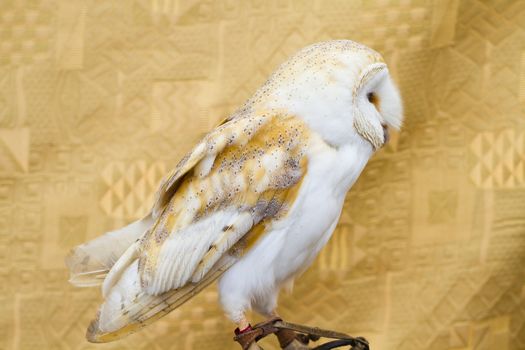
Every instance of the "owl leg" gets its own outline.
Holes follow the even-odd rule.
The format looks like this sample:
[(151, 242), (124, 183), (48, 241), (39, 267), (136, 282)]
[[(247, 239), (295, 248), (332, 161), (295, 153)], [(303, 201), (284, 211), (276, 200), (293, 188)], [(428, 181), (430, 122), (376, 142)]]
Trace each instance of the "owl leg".
[(243, 315), (237, 323), (237, 328), (240, 333), (244, 332), (251, 328), (251, 326), (245, 315)]

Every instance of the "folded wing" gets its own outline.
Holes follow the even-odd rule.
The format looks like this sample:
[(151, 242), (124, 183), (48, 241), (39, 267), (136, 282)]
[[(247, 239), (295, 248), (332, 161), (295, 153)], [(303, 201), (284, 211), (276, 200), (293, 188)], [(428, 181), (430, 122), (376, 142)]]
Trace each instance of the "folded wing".
[(155, 222), (142, 238), (128, 249), (110, 272), (103, 286), (103, 293), (106, 299), (88, 332), (88, 338), (92, 341), (106, 341), (116, 339), (137, 329), (166, 314), (209, 284), (234, 263), (274, 221), (285, 215), (294, 202), (307, 166), (305, 151), (309, 138), (307, 129), (296, 117), (260, 114), (230, 121), (220, 126), (207, 136), (176, 168), (161, 185), (153, 211)]

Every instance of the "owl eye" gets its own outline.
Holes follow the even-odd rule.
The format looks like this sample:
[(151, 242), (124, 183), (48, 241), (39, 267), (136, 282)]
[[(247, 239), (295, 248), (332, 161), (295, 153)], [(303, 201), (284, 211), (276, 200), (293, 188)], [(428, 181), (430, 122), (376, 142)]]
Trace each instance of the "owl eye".
[(380, 110), (379, 101), (379, 96), (372, 92), (368, 92), (370, 93), (367, 93), (367, 98), (370, 103), (374, 105), (374, 106), (378, 111)]

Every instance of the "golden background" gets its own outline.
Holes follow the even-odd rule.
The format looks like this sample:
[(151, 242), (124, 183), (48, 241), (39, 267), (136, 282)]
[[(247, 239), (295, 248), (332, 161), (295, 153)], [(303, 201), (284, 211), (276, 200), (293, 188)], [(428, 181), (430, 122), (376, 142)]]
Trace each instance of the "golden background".
[[(144, 331), (110, 345), (91, 345), (84, 340), (85, 330), (101, 299), (98, 289), (76, 289), (68, 285), (63, 259), (71, 247), (141, 216), (148, 210), (157, 182), (202, 135), (251, 95), (277, 65), (303, 46), (320, 40), (347, 38), (366, 43), (384, 55), (403, 94), (407, 121), (401, 133), (373, 158), (350, 193), (338, 230), (315, 264), (296, 284), (293, 294), (281, 296), (280, 311), (289, 321), (326, 327), (368, 337), (373, 349), (434, 350), (525, 349), (525, 1), (436, 0), (288, 1), (66, 0), (1, 0), (0, 11), (0, 349), (237, 349), (231, 339), (234, 326), (221, 314), (215, 288), (209, 288), (198, 297)], [(268, 349), (276, 349), (273, 338), (265, 344)]]

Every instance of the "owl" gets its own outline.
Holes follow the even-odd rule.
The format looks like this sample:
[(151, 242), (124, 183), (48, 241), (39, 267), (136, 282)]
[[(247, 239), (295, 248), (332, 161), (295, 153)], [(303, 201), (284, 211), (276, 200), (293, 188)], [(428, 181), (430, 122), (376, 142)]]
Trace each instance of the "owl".
[(389, 128), (400, 129), (402, 122), (402, 101), (381, 54), (348, 39), (318, 43), (302, 49), (279, 67), (245, 104), (204, 137), (161, 182), (152, 209), (144, 218), (74, 248), (66, 260), (73, 284), (85, 287), (101, 285), (104, 300), (87, 331), (87, 339), (95, 343), (118, 339), (147, 325), (169, 313), (218, 279), (219, 299), (226, 314), (237, 326), (240, 332), (250, 328), (246, 312), (252, 309), (267, 318), (276, 317), (278, 295), (281, 288), (292, 285), (295, 278), (307, 269), (330, 238), (338, 222), (346, 195), (373, 154), (387, 142)]

